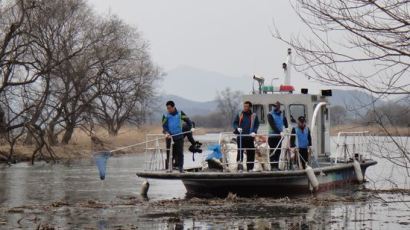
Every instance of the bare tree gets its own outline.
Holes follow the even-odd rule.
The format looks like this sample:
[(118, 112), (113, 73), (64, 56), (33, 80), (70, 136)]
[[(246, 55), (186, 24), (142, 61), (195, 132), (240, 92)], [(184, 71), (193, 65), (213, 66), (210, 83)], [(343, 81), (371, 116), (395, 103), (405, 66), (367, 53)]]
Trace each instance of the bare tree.
[(118, 68), (111, 72), (114, 76), (112, 76), (112, 82), (108, 85), (106, 90), (95, 101), (93, 110), (96, 118), (99, 122), (108, 132), (112, 136), (116, 136), (123, 125), (127, 122), (139, 125), (145, 120), (146, 112), (151, 108), (147, 106), (145, 102), (153, 96), (153, 82), (158, 79), (159, 71), (144, 55), (129, 62), (118, 66)]
[[(393, 95), (401, 95), (408, 96), (410, 92), (410, 83), (408, 79), (410, 64), (410, 5), (408, 0), (382, 0), (378, 1), (358, 0), (335, 1), (329, 0), (295, 0), (290, 3), (297, 14), (309, 31), (302, 36), (293, 36), (289, 39), (282, 36), (276, 26), (272, 33), (274, 37), (293, 47), (297, 54), (297, 59), (294, 64), (297, 70), (305, 73), (307, 77), (330, 85), (350, 87), (361, 89), (371, 93), (374, 97), (378, 99)], [(373, 123), (378, 125), (380, 129), (392, 144), (398, 149), (395, 156), (390, 150), (387, 159), (393, 162), (402, 161), (400, 165), (405, 166), (410, 162), (407, 142), (394, 136), (388, 127), (395, 122), (375, 109), (375, 102), (365, 106), (373, 111)]]
[(218, 111), (219, 112), (215, 112), (205, 115), (197, 115), (192, 117), (192, 120), (194, 120), (197, 126), (208, 128), (229, 128), (229, 126), (228, 126), (224, 116)]
[[(43, 0), (36, 2), (36, 9), (32, 11), (31, 16), (29, 21), (30, 33), (28, 37), (32, 40), (32, 44), (28, 48), (28, 55), (33, 61), (30, 66), (32, 74), (39, 77), (37, 81), (40, 87), (31, 87), (26, 90), (32, 92), (30, 97), (35, 105), (35, 109), (31, 110), (28, 115), (30, 119), (31, 126), (39, 125), (40, 127), (46, 123), (47, 118), (43, 120), (43, 116), (50, 115), (44, 113), (55, 86), (53, 82), (57, 80), (59, 74), (60, 75), (58, 67), (69, 60), (81, 55), (83, 51), (87, 48), (85, 45), (79, 45), (72, 49), (68, 48), (76, 39), (80, 40), (82, 32), (79, 36), (75, 36), (75, 33), (81, 31), (79, 27), (90, 23), (89, 11), (84, 1), (55, 1)], [(24, 143), (29, 145), (33, 143), (33, 137), (29, 129)], [(81, 23), (77, 22), (81, 19)]]
[(226, 89), (220, 92), (219, 91), (216, 99), (218, 104), (217, 107), (223, 117), (225, 122), (224, 123), (227, 127), (230, 126), (230, 125), (234, 118), (240, 108), (240, 106), (242, 94), (240, 91), (233, 91), (229, 88), (226, 88)]
[(341, 125), (345, 123), (346, 119), (347, 112), (345, 107), (338, 105), (334, 106), (333, 105), (330, 109), (330, 121), (332, 125)]
[(357, 0), (338, 1), (324, 0), (309, 1), (305, 0), (296, 0), (291, 2), (295, 11), (308, 28), (312, 36), (305, 39), (306, 36), (287, 39), (283, 38), (277, 28), (273, 33), (274, 37), (283, 41), (292, 46), (297, 52), (298, 60), (294, 63), (297, 69), (304, 72), (310, 78), (333, 85), (354, 87), (366, 90), (374, 94), (389, 94), (406, 95), (410, 93), (410, 84), (406, 79), (410, 64), (410, 42), (409, 38), (410, 30), (409, 2), (405, 0), (383, 0), (379, 1)]
[(21, 0), (10, 4), (8, 4), (1, 8), (0, 13), (0, 75), (1, 79), (0, 94), (4, 92), (7, 88), (21, 86), (35, 82), (38, 76), (34, 76), (28, 73), (27, 68), (31, 61), (26, 59), (25, 54), (27, 48), (30, 44), (30, 40), (24, 39), (29, 29), (27, 25), (31, 10), (36, 7), (30, 2)]
[(85, 0), (54, 1), (50, 0), (11, 0), (0, 4), (0, 142), (10, 145), (9, 153), (2, 152), (2, 156), (10, 160), (16, 144), (24, 140), (24, 144), (35, 145), (32, 159), (49, 157), (53, 160), (55, 156), (51, 146), (60, 143), (59, 137), (62, 133), (61, 143), (68, 144), (76, 128), (84, 127), (91, 121), (103, 118), (95, 113), (104, 102), (107, 119), (112, 118), (110, 130), (117, 133), (125, 121), (141, 121), (144, 114), (143, 108), (154, 94), (154, 81), (158, 79), (159, 70), (153, 63), (149, 54), (147, 43), (138, 32), (114, 16), (102, 17), (95, 15)]
[(26, 113), (34, 107), (27, 105), (27, 95), (24, 90), (28, 85), (32, 85), (38, 78), (39, 76), (31, 73), (29, 68), (33, 60), (26, 55), (28, 48), (33, 42), (29, 38), (30, 30), (29, 23), (32, 11), (38, 7), (31, 1), (18, 0), (5, 3), (0, 6), (0, 111), (1, 109), (0, 118), (1, 122), (0, 137), (4, 139), (8, 142), (10, 149), (7, 160), (11, 158), (16, 142), (24, 133), (27, 120)]

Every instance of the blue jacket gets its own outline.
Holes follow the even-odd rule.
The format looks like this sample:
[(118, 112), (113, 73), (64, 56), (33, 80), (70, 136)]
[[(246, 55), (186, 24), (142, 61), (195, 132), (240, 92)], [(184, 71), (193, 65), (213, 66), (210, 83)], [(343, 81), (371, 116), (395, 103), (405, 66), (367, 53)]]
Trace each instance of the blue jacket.
[(310, 130), (306, 127), (302, 130), (301, 128), (297, 127), (292, 129), (292, 134), (296, 134), (291, 136), (290, 144), (292, 148), (295, 147), (303, 149), (305, 149), (312, 145)]
[(189, 130), (192, 128), (192, 123), (190, 120), (183, 111), (179, 112), (178, 110), (174, 110), (176, 111), (172, 113), (167, 113), (163, 115), (162, 120), (163, 133), (169, 133), (170, 135), (175, 135), (176, 136), (173, 136), (173, 140), (178, 140), (183, 138), (185, 136), (181, 135), (176, 135), (174, 134), (177, 134), (182, 133), (183, 123), (184, 122), (186, 123)]
[(253, 133), (251, 132), (257, 133), (259, 126), (259, 120), (256, 114), (250, 111), (246, 113), (242, 111), (237, 115), (236, 116), (233, 123), (234, 132), (237, 134), (237, 128), (242, 128), (242, 134), (248, 134)]
[(283, 130), (284, 126), (286, 128), (288, 127), (288, 123), (286, 118), (281, 111), (276, 112), (278, 111), (273, 110), (272, 112), (268, 113), (267, 118), (268, 118), (269, 128), (269, 133), (272, 134), (280, 134)]

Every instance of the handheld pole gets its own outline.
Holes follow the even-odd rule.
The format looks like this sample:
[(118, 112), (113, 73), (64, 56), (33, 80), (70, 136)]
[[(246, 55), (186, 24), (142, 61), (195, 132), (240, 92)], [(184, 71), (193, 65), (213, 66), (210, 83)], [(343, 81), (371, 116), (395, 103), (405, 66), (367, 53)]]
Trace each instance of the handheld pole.
[[(108, 151), (112, 153), (115, 152), (120, 151), (126, 149), (134, 147), (145, 144), (152, 142), (156, 142), (155, 141), (163, 139), (164, 138), (157, 138), (155, 139), (143, 142), (130, 145), (117, 148), (117, 149), (112, 150)], [(182, 132), (177, 134), (171, 135), (170, 136), (172, 140), (172, 137), (179, 135), (182, 135), (193, 132), (191, 131), (185, 131), (187, 132)]]
[(240, 154), (241, 152), (240, 157), (240, 161), (242, 164), (243, 159), (243, 155), (242, 142), (242, 131), (240, 131)]
[(173, 168), (173, 163), (172, 165), (173, 157), (173, 139), (174, 138), (170, 137), (170, 147), (168, 159), (168, 172), (172, 172)]
[(243, 156), (244, 152), (242, 146), (242, 131), (243, 130), (239, 131), (239, 148), (240, 160), (238, 164), (238, 170), (241, 171), (243, 170)]

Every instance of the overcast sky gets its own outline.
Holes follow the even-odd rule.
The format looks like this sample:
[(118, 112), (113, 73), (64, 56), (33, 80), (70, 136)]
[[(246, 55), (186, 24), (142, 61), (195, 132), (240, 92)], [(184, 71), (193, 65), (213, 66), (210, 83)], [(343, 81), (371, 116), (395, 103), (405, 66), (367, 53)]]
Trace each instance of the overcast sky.
[[(145, 38), (150, 42), (153, 59), (165, 72), (184, 65), (217, 72), (234, 77), (250, 76), (254, 73), (258, 73), (268, 78), (282, 76), (281, 63), (285, 60), (287, 46), (272, 37), (270, 30), (273, 26), (273, 20), (277, 24), (282, 34), (286, 36), (303, 33), (303, 26), (293, 11), (288, 0), (171, 0), (89, 0), (90, 4), (101, 14), (115, 14), (140, 30)], [(318, 85), (309, 83), (302, 74), (294, 74), (293, 83), (297, 88)]]

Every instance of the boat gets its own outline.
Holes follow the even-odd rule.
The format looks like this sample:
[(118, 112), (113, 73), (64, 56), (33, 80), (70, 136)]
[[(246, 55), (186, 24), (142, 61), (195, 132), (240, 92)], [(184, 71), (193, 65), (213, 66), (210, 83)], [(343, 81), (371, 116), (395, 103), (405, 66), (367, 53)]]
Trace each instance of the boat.
[[(279, 163), (281, 171), (272, 171), (268, 168), (249, 171), (243, 170), (238, 170), (238, 166), (247, 164), (232, 162), (230, 154), (236, 154), (237, 149), (222, 152), (223, 157), (219, 160), (211, 159), (204, 161), (200, 167), (187, 168), (182, 172), (172, 169), (172, 165), (165, 165), (166, 152), (161, 141), (162, 136), (155, 134), (147, 134), (146, 155), (146, 160), (144, 169), (137, 172), (137, 176), (146, 180), (152, 179), (175, 180), (181, 180), (190, 196), (225, 196), (231, 193), (246, 196), (286, 196), (294, 194), (316, 193), (340, 187), (345, 187), (357, 183), (363, 183), (367, 168), (378, 163), (372, 159), (368, 150), (369, 140), (369, 132), (365, 131), (357, 132), (339, 132), (335, 139), (335, 149), (331, 152), (330, 121), (330, 106), (329, 99), (332, 95), (332, 90), (321, 90), (320, 94), (309, 94), (308, 89), (301, 89), (301, 93), (296, 93), (294, 88), (290, 83), (290, 69), (292, 62), (291, 50), (288, 49), (287, 61), (283, 63), (284, 75), (284, 84), (279, 86), (265, 85), (265, 79), (257, 74), (251, 77), (257, 85), (250, 94), (242, 96), (243, 101), (251, 101), (253, 105), (253, 112), (257, 114), (261, 123), (258, 135), (268, 137), (267, 111), (271, 111), (275, 102), (279, 101), (284, 115), (290, 123), (288, 128), (281, 134), (282, 152)], [(291, 134), (290, 129), (296, 125), (295, 117), (304, 116), (308, 122), (312, 137), (312, 145), (313, 153), (304, 170), (291, 156), (289, 145)], [(222, 147), (235, 135), (231, 133), (221, 133), (217, 144)], [(270, 166), (269, 157), (263, 163), (260, 159), (256, 164), (265, 164)], [(268, 146), (266, 150), (269, 155), (269, 150), (278, 148)]]

